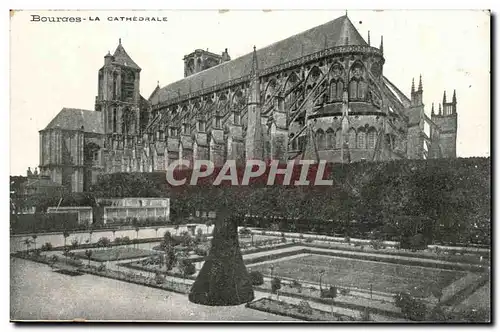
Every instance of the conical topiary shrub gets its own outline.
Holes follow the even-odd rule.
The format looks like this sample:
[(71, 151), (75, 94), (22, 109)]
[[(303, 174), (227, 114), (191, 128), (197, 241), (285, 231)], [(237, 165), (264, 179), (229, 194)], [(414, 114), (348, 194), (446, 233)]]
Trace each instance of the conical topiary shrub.
[(254, 298), (254, 294), (251, 279), (243, 261), (239, 246), (237, 229), (238, 221), (233, 218), (222, 218), (216, 221), (210, 252), (191, 289), (189, 296), (189, 300), (194, 303), (212, 306), (223, 306), (238, 305), (252, 301)]

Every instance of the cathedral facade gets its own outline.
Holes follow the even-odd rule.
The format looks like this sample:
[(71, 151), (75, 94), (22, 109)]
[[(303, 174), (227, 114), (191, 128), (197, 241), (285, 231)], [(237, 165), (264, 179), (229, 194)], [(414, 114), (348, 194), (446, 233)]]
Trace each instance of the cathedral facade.
[(226, 49), (221, 55), (198, 49), (184, 57), (184, 78), (164, 87), (157, 86), (148, 99), (139, 94), (141, 68), (129, 56), (120, 42), (113, 55), (108, 53), (98, 74), (98, 92), (95, 102), (95, 110), (63, 109), (40, 134), (40, 171), (72, 191), (86, 191), (98, 175), (103, 173), (164, 171), (170, 163), (179, 159), (196, 160), (210, 160), (217, 166), (229, 159), (242, 163), (249, 159), (279, 160), (284, 162), (303, 159), (345, 163), (361, 161), (379, 161), (395, 159), (456, 158), (457, 110), (456, 93), (449, 102), (445, 96), (430, 118), (424, 113), (422, 77), (416, 86), (412, 84), (409, 98), (382, 74), (385, 62), (382, 38), (379, 47), (371, 46), (370, 37), (365, 41), (346, 15), (327, 23), (232, 60)]

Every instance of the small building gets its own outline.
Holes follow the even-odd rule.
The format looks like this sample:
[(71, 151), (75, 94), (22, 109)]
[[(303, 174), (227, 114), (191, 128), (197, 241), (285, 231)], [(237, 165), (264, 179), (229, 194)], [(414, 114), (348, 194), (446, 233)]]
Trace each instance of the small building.
[(96, 200), (99, 206), (103, 207), (103, 223), (126, 223), (131, 220), (137, 219), (138, 222), (142, 222), (154, 220), (156, 221), (167, 222), (170, 218), (170, 203), (169, 198), (101, 198)]
[(77, 213), (78, 217), (78, 224), (80, 225), (84, 224), (85, 225), (91, 225), (93, 222), (93, 212), (92, 207), (82, 206), (65, 206), (63, 207), (50, 207), (47, 209), (47, 213), (65, 213), (72, 212)]

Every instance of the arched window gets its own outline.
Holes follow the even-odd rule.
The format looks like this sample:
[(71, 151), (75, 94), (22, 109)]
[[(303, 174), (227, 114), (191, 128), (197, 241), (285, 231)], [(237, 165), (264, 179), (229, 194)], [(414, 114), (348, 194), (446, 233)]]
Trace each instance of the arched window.
[(326, 149), (331, 149), (335, 148), (335, 134), (332, 128), (329, 128), (326, 133)]
[(113, 122), (112, 129), (113, 127), (113, 132), (116, 133), (117, 129), (117, 113), (116, 109), (113, 109)]
[(234, 119), (234, 125), (240, 125), (241, 123), (241, 117), (239, 112), (235, 112), (233, 113)]
[(349, 131), (349, 148), (355, 148), (356, 146), (356, 132), (352, 127)]
[(351, 100), (353, 99), (357, 99), (358, 97), (358, 81), (353, 79), (352, 79), (349, 84), (349, 96)]
[(366, 88), (366, 84), (364, 81), (364, 69), (362, 63), (358, 62), (351, 67), (350, 73), (349, 90), (349, 96), (351, 100), (358, 99), (363, 99), (365, 95)]
[(336, 143), (335, 147), (338, 149), (339, 148), (341, 148), (342, 142), (342, 132), (339, 128), (339, 130), (337, 130), (336, 135), (336, 139), (335, 143)]
[(317, 149), (320, 150), (324, 150), (325, 148), (325, 137), (324, 133), (322, 129), (319, 129), (316, 133), (316, 139)]
[(337, 101), (342, 99), (344, 88), (344, 83), (342, 79), (335, 80), (333, 79), (330, 84), (330, 100), (333, 101)]
[(366, 133), (363, 131), (359, 131), (357, 135), (357, 148), (361, 149), (365, 149), (366, 147)]
[(374, 149), (376, 144), (376, 130), (373, 128), (372, 128), (368, 131), (367, 136), (367, 148), (370, 149)]
[(330, 100), (336, 100), (337, 98), (337, 82), (333, 80), (331, 80), (330, 83)]
[(113, 76), (113, 84), (112, 99), (115, 100), (116, 100), (117, 94), (117, 75), (118, 77), (117, 73), (114, 73)]
[(220, 129), (221, 127), (221, 118), (219, 114), (216, 114), (215, 117), (215, 125), (214, 123), (215, 128)]
[(357, 98), (360, 99), (364, 99), (365, 97), (365, 93), (367, 89), (367, 85), (363, 79), (364, 78), (361, 78), (358, 83), (357, 90)]

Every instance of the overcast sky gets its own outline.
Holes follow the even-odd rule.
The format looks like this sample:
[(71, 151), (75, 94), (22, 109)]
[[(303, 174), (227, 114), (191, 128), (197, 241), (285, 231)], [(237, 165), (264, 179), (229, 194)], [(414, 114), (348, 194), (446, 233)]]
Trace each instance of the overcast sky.
[[(140, 88), (142, 96), (148, 98), (158, 82), (163, 86), (183, 77), (183, 56), (200, 47), (218, 54), (227, 48), (232, 59), (251, 52), (253, 45), (259, 48), (344, 15), (345, 11), (298, 11), (232, 11), (221, 13), (214, 11), (138, 11), (119, 12), (91, 11), (16, 12), (11, 19), (11, 70), (10, 153), (11, 175), (25, 174), (27, 167), (37, 167), (39, 162), (39, 130), (43, 129), (63, 107), (79, 108), (93, 110), (97, 87), (97, 72), (104, 62), (104, 55), (109, 51), (114, 52), (120, 37), (125, 50), (142, 69)], [(430, 114), (431, 102), (440, 103), (445, 89), (449, 100), (456, 88), (458, 103), (458, 128), (457, 151), (459, 157), (490, 156), (490, 32), (489, 13), (480, 11), (349, 11), (348, 15), (364, 39), (371, 30), (371, 44), (378, 47), (381, 35), (384, 35), (385, 75), (409, 96), (412, 78), (423, 74), (425, 111)], [(42, 16), (77, 17), (88, 18), (81, 23), (50, 23), (30, 22), (32, 13)], [(108, 22), (109, 16), (167, 17), (168, 22)], [(89, 17), (100, 17), (100, 22), (90, 22)]]

